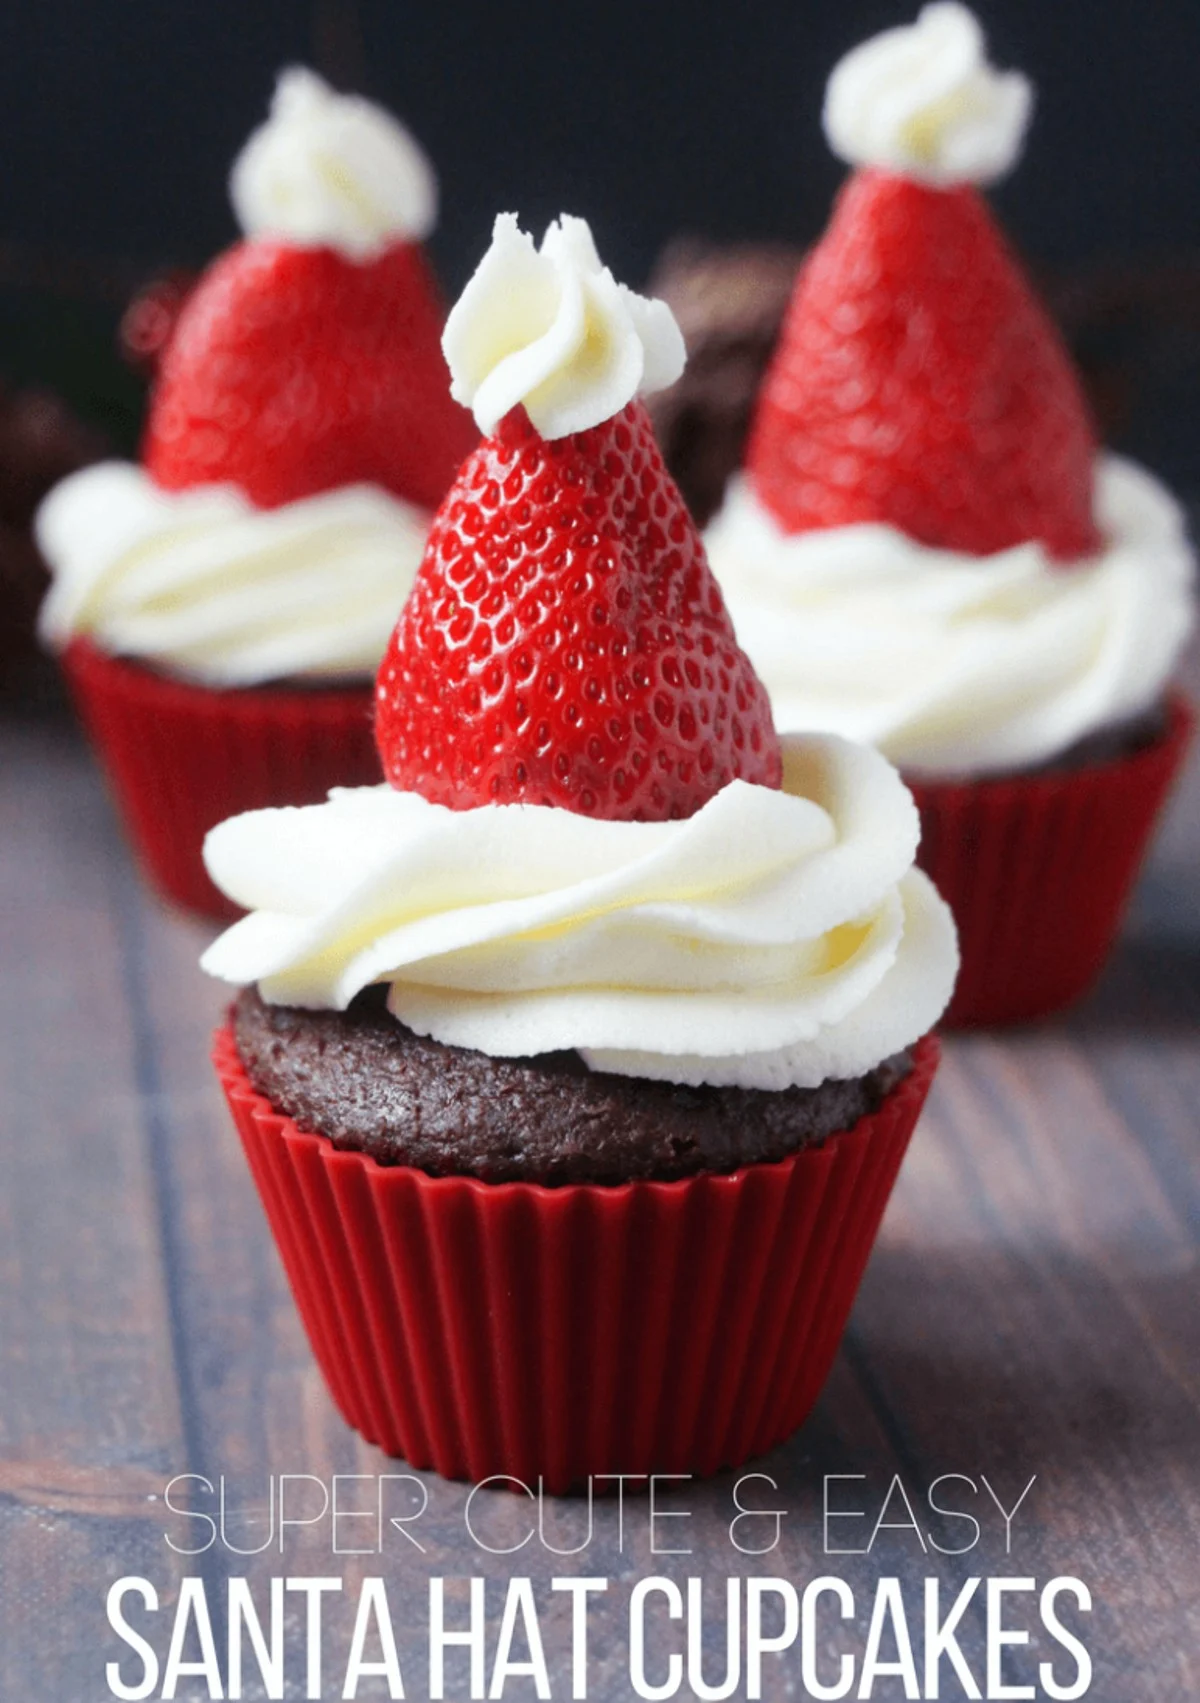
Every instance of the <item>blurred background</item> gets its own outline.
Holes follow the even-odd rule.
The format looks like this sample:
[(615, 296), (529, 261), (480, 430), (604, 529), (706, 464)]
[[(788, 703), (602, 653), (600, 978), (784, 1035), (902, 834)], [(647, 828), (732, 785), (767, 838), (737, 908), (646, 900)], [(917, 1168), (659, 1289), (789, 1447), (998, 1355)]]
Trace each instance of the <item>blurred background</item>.
[[(914, 16), (916, 0), (775, 0), (496, 4), (351, 0), (57, 0), (0, 11), (0, 128), (7, 166), (0, 188), (0, 526), (20, 530), (40, 489), (103, 445), (128, 454), (136, 444), (146, 381), (118, 351), (117, 327), (131, 295), (151, 279), (201, 265), (235, 236), (225, 185), (232, 157), (265, 113), (277, 69), (300, 61), (396, 110), (426, 147), (442, 181), (442, 216), (431, 246), (448, 295), (455, 294), (484, 248), (495, 211), (511, 207), (535, 230), (564, 208), (589, 216), (605, 259), (631, 284), (647, 280), (668, 241), (683, 234), (718, 242), (772, 240), (798, 251), (820, 231), (842, 171), (824, 144), (819, 118), (824, 80), (839, 54), (871, 32)], [(1196, 128), (1200, 6), (1185, 0), (979, 0), (994, 60), (1030, 74), (1039, 97), (1025, 160), (994, 196), (1003, 221), (1037, 275), (1081, 362), (1106, 437), (1155, 466), (1191, 502), (1200, 497), (1200, 181)]]

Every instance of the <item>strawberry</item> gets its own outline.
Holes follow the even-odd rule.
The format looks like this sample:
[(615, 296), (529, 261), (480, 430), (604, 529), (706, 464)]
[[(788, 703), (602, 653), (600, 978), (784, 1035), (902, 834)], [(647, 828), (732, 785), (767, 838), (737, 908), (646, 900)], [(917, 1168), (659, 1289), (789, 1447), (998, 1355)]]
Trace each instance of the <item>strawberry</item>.
[(395, 243), (373, 260), (358, 263), (329, 248), (302, 247), (259, 237), (239, 243), (214, 263), (184, 305), (160, 366), (144, 443), (145, 468), (160, 485), (171, 490), (209, 482), (235, 482), (259, 507), (272, 507), (349, 483), (371, 481), (418, 505), (434, 509), (478, 435), (469, 414), (450, 399), (439, 342), (444, 314), (422, 250), (416, 243)]
[(852, 175), (840, 195), (830, 227), (801, 273), (756, 413), (747, 459), (748, 474), (760, 499), (789, 533), (866, 522), (888, 522), (925, 545), (983, 555), (1037, 538), (1059, 559), (1079, 558), (1099, 543), (1091, 512), (1094, 439), (1082, 392), (1060, 338), (1025, 280), (977, 190), (967, 185), (939, 189), (877, 168)]
[(453, 808), (518, 801), (559, 806), (602, 818), (658, 820), (689, 815), (734, 777), (778, 787), (782, 763), (766, 694), (739, 646), (697, 532), (660, 455), (644, 405), (634, 400), (611, 419), (580, 433), (546, 442), (517, 406), (469, 457), (433, 523), (426, 554), (378, 675), (376, 732), (389, 782)]

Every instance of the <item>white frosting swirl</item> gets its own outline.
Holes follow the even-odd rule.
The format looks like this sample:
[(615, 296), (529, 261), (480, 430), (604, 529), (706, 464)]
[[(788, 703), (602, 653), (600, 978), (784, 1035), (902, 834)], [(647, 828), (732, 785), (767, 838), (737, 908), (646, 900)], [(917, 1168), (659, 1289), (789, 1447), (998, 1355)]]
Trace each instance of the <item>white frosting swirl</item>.
[(267, 1001), (342, 1010), (366, 984), (387, 982), (392, 1013), (419, 1033), (496, 1056), (522, 1056), (575, 1047), (593, 1068), (676, 1081), (777, 1089), (860, 1075), (931, 1028), (948, 1002), (958, 961), (948, 909), (913, 863), (919, 827), (913, 802), (895, 772), (877, 753), (833, 737), (791, 741), (785, 752), (785, 792), (734, 781), (687, 820), (659, 823), (611, 822), (545, 806), (509, 805), (454, 811), (387, 787), (334, 791), (322, 806), (248, 813), (219, 825), (205, 841), (205, 863), (218, 886), (252, 912), (219, 938), (201, 960), (206, 971), (235, 984), (255, 982)]
[(512, 214), (497, 216), (491, 245), (447, 319), (442, 344), (452, 376), (451, 396), (471, 409), (482, 431), (487, 435), (512, 408), (523, 403), (535, 428), (547, 440), (586, 430), (617, 414), (633, 397), (666, 387), (678, 378), (686, 361), (683, 337), (667, 304), (642, 297), (616, 281), (600, 261), (585, 220), (564, 215), (549, 226), (539, 251)]
[(280, 74), (268, 120), (252, 135), (232, 166), (229, 195), (245, 234), (281, 238), (297, 246), (329, 246), (356, 261), (366, 261), (396, 241), (417, 241), (428, 235), (437, 220), (437, 188), (432, 168), (416, 141), (394, 117), (361, 97), (336, 94), (315, 72), (294, 67)]
[(430, 516), (372, 485), (348, 486), (268, 510), (259, 510), (233, 485), (210, 485), (179, 492), (163, 492), (139, 466), (111, 461), (87, 468), (56, 485), (38, 511), (35, 535), (54, 577), (41, 614), (41, 634), (55, 648), (84, 633), (108, 653), (139, 657), (206, 685), (240, 686), (297, 676), (331, 680), (374, 675), (423, 554)]
[(827, 85), (823, 121), (830, 147), (849, 164), (881, 167), (939, 186), (965, 181), (986, 184), (1008, 172), (1020, 152), (1032, 105), (1032, 88), (1019, 72), (1000, 73), (987, 64), (984, 36), (974, 15), (956, 0), (938, 0), (923, 7), (915, 24), (886, 30), (850, 51), (836, 66)]
[(1181, 510), (1163, 486), (1142, 468), (1112, 455), (1097, 463), (1096, 518), (1106, 543), (1097, 557), (1059, 566), (1036, 541), (986, 557), (926, 548), (887, 525), (866, 524), (787, 535), (758, 501), (746, 480), (735, 480), (705, 542), (742, 645), (768, 690), (779, 729), (824, 728), (874, 744), (905, 771), (947, 776), (1025, 768), (1053, 757), (1085, 735), (1145, 710), (1162, 694), (1194, 616), (1193, 567)]

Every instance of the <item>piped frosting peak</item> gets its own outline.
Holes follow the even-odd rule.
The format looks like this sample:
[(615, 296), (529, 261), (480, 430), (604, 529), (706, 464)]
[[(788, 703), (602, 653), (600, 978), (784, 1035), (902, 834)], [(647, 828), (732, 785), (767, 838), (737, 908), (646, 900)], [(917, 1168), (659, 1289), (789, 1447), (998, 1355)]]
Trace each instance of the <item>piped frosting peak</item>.
[(422, 240), (434, 228), (437, 210), (437, 187), (431, 164), (413, 137), (393, 116), (360, 96), (338, 94), (312, 71), (294, 66), (281, 73), (267, 121), (253, 133), (232, 167), (229, 194), (245, 235), (275, 237), (306, 247), (329, 246), (358, 261), (367, 261), (394, 242)]
[(565, 214), (549, 226), (539, 249), (512, 213), (497, 216), (491, 245), (448, 318), (442, 344), (451, 372), (453, 398), (472, 409), (480, 429), (488, 435), (511, 409), (523, 404), (535, 429), (548, 440), (589, 429), (618, 414), (633, 398), (671, 385), (684, 369), (685, 352), (682, 334), (667, 304), (643, 297), (617, 281), (600, 260), (587, 221)]
[(836, 65), (827, 86), (823, 117), (826, 136), (834, 152), (851, 165), (881, 167), (942, 188), (965, 181), (985, 185), (1008, 173), (1020, 153), (1032, 108), (1033, 87), (1019, 71), (999, 72), (987, 62), (984, 33), (972, 12), (956, 0), (937, 0), (924, 6), (914, 24), (886, 30), (854, 48)]

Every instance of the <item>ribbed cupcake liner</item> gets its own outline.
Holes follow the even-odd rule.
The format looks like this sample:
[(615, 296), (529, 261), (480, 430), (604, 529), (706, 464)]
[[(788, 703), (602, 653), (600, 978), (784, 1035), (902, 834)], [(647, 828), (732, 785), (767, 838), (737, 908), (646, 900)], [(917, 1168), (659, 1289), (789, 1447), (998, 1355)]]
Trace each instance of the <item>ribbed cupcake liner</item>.
[(727, 1174), (616, 1186), (495, 1183), (386, 1166), (304, 1131), (253, 1090), (228, 1025), (215, 1036), (214, 1059), (317, 1361), (345, 1420), (385, 1451), (453, 1479), (507, 1474), (558, 1493), (603, 1474), (711, 1473), (772, 1448), (805, 1420), (830, 1369), (895, 1179), (937, 1064), (937, 1042), (928, 1036), (915, 1048), (914, 1067), (876, 1112), (817, 1148)]
[(320, 802), (331, 787), (377, 784), (382, 778), (372, 726), (373, 693), (369, 683), (351, 687), (213, 689), (169, 678), (131, 661), (106, 655), (86, 640), (77, 640), (63, 653), (63, 666), (81, 717), (107, 771), (129, 840), (148, 877), (168, 899), (213, 918), (240, 914), (208, 878), (201, 855), (205, 832), (226, 817), (254, 808)]
[(917, 859), (951, 907), (958, 927), (962, 962), (956, 989), (942, 1026), (970, 1027), (1028, 1021), (1062, 1009), (1082, 995), (1097, 976), (1111, 948), (1159, 812), (1186, 751), (1195, 717), (1181, 694), (1169, 699), (1167, 725), (1160, 739), (1128, 756), (1073, 771), (961, 783), (909, 780), (921, 816), (922, 838)]

